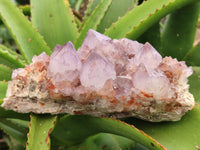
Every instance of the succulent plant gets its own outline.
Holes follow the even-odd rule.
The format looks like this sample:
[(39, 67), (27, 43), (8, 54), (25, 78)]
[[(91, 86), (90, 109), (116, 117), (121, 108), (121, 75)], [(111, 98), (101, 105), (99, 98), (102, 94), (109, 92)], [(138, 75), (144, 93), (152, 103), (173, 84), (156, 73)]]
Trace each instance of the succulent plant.
[(60, 115), (19, 113), (0, 107), (0, 127), (9, 137), (4, 137), (11, 149), (43, 150), (44, 149), (67, 149), (71, 150), (80, 149), (139, 149), (143, 150), (150, 149), (155, 150), (159, 149), (180, 150), (184, 149), (193, 150), (200, 148), (200, 130), (198, 126), (200, 122), (200, 100), (199, 87), (200, 83), (199, 78), (200, 73), (199, 62), (200, 43), (193, 45), (200, 11), (200, 4), (199, 0), (151, 0), (144, 1), (130, 0), (123, 1), (119, 0), (88, 0), (86, 9), (84, 15), (80, 14), (81, 5), (85, 4), (85, 0), (67, 0), (41, 0), (43, 1), (33, 0), (30, 1), (30, 6), (17, 6), (10, 0), (0, 0), (0, 18), (10, 32), (17, 46), (17, 52), (14, 51), (15, 47), (8, 48), (8, 44), (0, 45), (0, 98), (2, 104), (5, 97), (8, 84), (13, 70), (18, 68), (22, 68), (31, 63), (32, 57), (43, 52), (49, 55), (57, 44), (63, 45), (71, 40), (77, 50), (81, 46), (89, 29), (95, 30), (113, 39), (120, 39), (125, 37), (142, 43), (149, 42), (164, 56), (170, 56), (193, 66), (194, 73), (189, 79), (190, 91), (194, 96), (196, 103), (194, 109), (186, 113), (180, 121), (174, 122), (151, 123), (130, 117), (119, 120), (102, 117), (96, 117), (85, 115), (58, 114)]

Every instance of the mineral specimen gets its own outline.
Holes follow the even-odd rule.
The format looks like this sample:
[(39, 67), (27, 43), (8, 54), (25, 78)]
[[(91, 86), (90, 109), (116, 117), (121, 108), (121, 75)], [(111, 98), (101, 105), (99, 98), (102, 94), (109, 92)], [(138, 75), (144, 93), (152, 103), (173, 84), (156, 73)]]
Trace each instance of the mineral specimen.
[(90, 29), (81, 47), (76, 51), (71, 42), (66, 43), (64, 46), (57, 45), (53, 51), (50, 57), (44, 53), (33, 57), (32, 63), (23, 69), (21, 68), (13, 71), (12, 78), (8, 85), (7, 96), (4, 100), (2, 107), (24, 113), (30, 112), (39, 113), (46, 113), (57, 114), (61, 113), (80, 114), (88, 114), (96, 116), (121, 117), (135, 116), (142, 119), (156, 122), (163, 121), (175, 121), (180, 119), (185, 113), (194, 107), (194, 97), (188, 92), (189, 87), (187, 78), (192, 74), (192, 68), (186, 66), (185, 62), (179, 62), (175, 59), (168, 57), (162, 58), (160, 54), (148, 43), (143, 44), (125, 38), (118, 40), (112, 40), (108, 37)]

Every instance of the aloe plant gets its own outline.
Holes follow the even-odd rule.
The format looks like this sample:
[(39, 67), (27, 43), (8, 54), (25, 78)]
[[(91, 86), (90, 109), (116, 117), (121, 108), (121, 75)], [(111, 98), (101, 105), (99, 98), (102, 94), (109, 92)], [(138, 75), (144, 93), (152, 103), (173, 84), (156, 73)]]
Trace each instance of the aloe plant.
[[(45, 51), (49, 55), (56, 44), (63, 44), (69, 41), (73, 42), (77, 48), (81, 45), (88, 29), (94, 29), (112, 38), (118, 39), (125, 37), (142, 42), (150, 42), (164, 56), (170, 56), (178, 58), (180, 60), (185, 60), (187, 64), (193, 65), (194, 74), (189, 78), (190, 90), (194, 96), (196, 101), (195, 108), (184, 116), (180, 121), (174, 122), (152, 123), (133, 118), (127, 118), (120, 120), (122, 121), (109, 118), (100, 118), (84, 115), (74, 115), (64, 114), (55, 116), (46, 114), (37, 115), (33, 114), (22, 114), (9, 110), (5, 110), (0, 107), (0, 128), (11, 137), (9, 138), (4, 137), (11, 149), (17, 149), (12, 142), (17, 143), (21, 149), (34, 150), (67, 149), (72, 150), (81, 149), (123, 149), (144, 150), (148, 149), (157, 150), (165, 149), (174, 150), (193, 150), (200, 149), (200, 130), (199, 126), (200, 122), (200, 96), (199, 92), (200, 78), (199, 80), (200, 72), (199, 62), (200, 54), (200, 42), (195, 46), (193, 45), (200, 11), (200, 4), (199, 0), (150, 0), (146, 1), (128, 0), (124, 1), (118, 0), (88, 0), (87, 6), (84, 17), (80, 15), (81, 4), (85, 4), (85, 0), (58, 0), (45, 0), (41, 1), (35, 0), (31, 0), (30, 6), (17, 6), (10, 0), (0, 0), (0, 18), (12, 36), (19, 49), (19, 54), (8, 47), (8, 44), (0, 45), (0, 94), (1, 104), (5, 96), (8, 82), (11, 78), (12, 69), (23, 67), (30, 62), (32, 57)], [(26, 15), (31, 15), (30, 19)]]

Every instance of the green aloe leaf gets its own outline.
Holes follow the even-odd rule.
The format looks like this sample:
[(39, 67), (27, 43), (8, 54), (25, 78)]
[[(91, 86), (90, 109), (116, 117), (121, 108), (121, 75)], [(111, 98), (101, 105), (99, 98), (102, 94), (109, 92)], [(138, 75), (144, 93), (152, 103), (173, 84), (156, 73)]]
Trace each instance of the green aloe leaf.
[(76, 149), (83, 150), (116, 150), (129, 150), (134, 147), (135, 143), (135, 142), (129, 139), (119, 136), (111, 134), (103, 133), (99, 133), (99, 134), (92, 136), (87, 139), (82, 143), (79, 145), (72, 147), (68, 148), (68, 150), (78, 150)]
[[(105, 13), (105, 14), (97, 28), (97, 31), (101, 33), (103, 33), (104, 32), (106, 28), (110, 27), (113, 22), (117, 21), (119, 17), (121, 17), (135, 6), (136, 2), (135, 0), (126, 0), (126, 2), (122, 2), (121, 0), (112, 0), (112, 2), (108, 9)], [(87, 9), (86, 9), (82, 25), (84, 25), (87, 20), (92, 12), (94, 11), (95, 7), (99, 4), (100, 0), (89, 0), (88, 2)]]
[(196, 105), (194, 109), (186, 114), (180, 121), (174, 122), (170, 122), (152, 123), (140, 120), (139, 119), (129, 118), (127, 122), (134, 125), (158, 141), (169, 150), (198, 150), (200, 147), (200, 131), (199, 127), (200, 121), (200, 106)]
[(200, 41), (198, 44), (189, 50), (189, 51), (183, 59), (187, 62), (187, 64), (194, 66), (200, 66)]
[(42, 37), (36, 30), (28, 20), (22, 13), (14, 4), (11, 0), (0, 0), (0, 15), (2, 19), (12, 34), (16, 42), (17, 43), (21, 53), (24, 57), (27, 62), (30, 62), (33, 56), (34, 55), (38, 55), (44, 51), (45, 52), (49, 55), (51, 51)]
[(24, 67), (25, 66), (25, 62), (22, 57), (22, 56), (14, 52), (8, 48), (0, 44), (0, 63), (5, 65), (9, 67), (15, 69), (13, 68), (17, 68)]
[(75, 8), (76, 11), (79, 11), (81, 7), (81, 3), (82, 4), (84, 0), (77, 0), (77, 1), (74, 8)]
[(105, 13), (105, 12), (108, 8), (111, 3), (112, 0), (102, 0), (99, 4), (95, 9), (91, 15), (85, 23), (80, 32), (80, 36), (77, 39), (75, 43), (75, 46), (76, 48), (80, 47), (89, 29), (93, 29), (95, 30), (97, 29), (97, 25), (99, 24)]
[(79, 11), (81, 7), (81, 4), (85, 1), (83, 0), (69, 0), (69, 1), (71, 8), (77, 11)]
[(24, 129), (25, 132), (28, 133), (29, 127), (29, 122), (30, 124), (29, 120), (22, 120), (14, 118), (15, 119), (11, 118), (10, 118), (5, 119), (11, 122), (11, 123), (19, 125), (22, 129)]
[(29, 131), (27, 145), (26, 149), (29, 150), (50, 150), (50, 134), (54, 127), (56, 122), (57, 118), (56, 116), (46, 115), (31, 115), (30, 129)]
[[(3, 136), (3, 138), (5, 141), (5, 142), (9, 148), (9, 150), (25, 150), (25, 146), (21, 145), (20, 143), (10, 136)], [(5, 148), (2, 147), (3, 150), (5, 149), (6, 150), (7, 147)]]
[(0, 128), (3, 129), (4, 132), (11, 136), (23, 145), (25, 146), (26, 145), (27, 135), (28, 129), (26, 128), (18, 122), (14, 122), (10, 120), (1, 118), (0, 121)]
[(97, 6), (101, 0), (88, 0), (87, 9), (85, 11), (84, 17), (82, 23), (82, 25), (84, 25), (88, 18)]
[(72, 11), (68, 2), (63, 0), (44, 0), (40, 1), (36, 0), (31, 0), (31, 4), (32, 20), (34, 26), (39, 30), (40, 34), (44, 36), (45, 41), (47, 42), (51, 49), (53, 49), (57, 43), (62, 45), (70, 41), (74, 42), (74, 41), (78, 35), (78, 30), (75, 23), (74, 17)]
[(80, 143), (90, 136), (103, 132), (105, 133), (109, 133), (125, 137), (131, 140), (138, 142), (151, 149), (154, 150), (165, 149), (162, 146), (150, 137), (139, 130), (133, 126), (131, 126), (120, 121), (114, 119), (108, 118), (101, 118), (84, 115), (68, 115), (70, 116), (66, 116), (59, 120), (52, 134), (53, 137), (56, 138), (57, 143), (59, 143), (62, 145), (68, 146), (72, 146)]
[(196, 29), (198, 23), (198, 19), (200, 10), (200, 2), (197, 2), (177, 10), (168, 16), (165, 24), (163, 30), (161, 38), (162, 48), (164, 54), (168, 56), (172, 56), (177, 58), (178, 60), (182, 60), (188, 51), (192, 48), (195, 37)]
[(0, 80), (3, 81), (3, 80), (8, 81), (11, 79), (12, 69), (4, 65), (0, 64)]
[(199, 104), (200, 104), (200, 93), (199, 89), (200, 81), (200, 67), (192, 67), (194, 72), (193, 71), (193, 75), (189, 77), (190, 92), (192, 93), (194, 97), (196, 102)]
[(161, 0), (149, 0), (142, 3), (142, 4), (128, 12), (127, 14), (120, 19), (109, 28), (105, 32), (105, 34), (112, 38), (121, 38), (125, 36), (131, 39), (135, 39), (139, 37), (141, 35), (154, 24), (157, 22), (166, 15), (171, 12), (179, 8), (192, 3), (194, 2), (198, 2), (198, 0)]
[(80, 28), (81, 26), (81, 22), (78, 17), (75, 17), (75, 21), (77, 25), (77, 28)]
[(18, 113), (11, 110), (5, 110), (4, 108), (0, 107), (0, 117), (1, 119), (4, 118), (19, 119), (28, 121), (29, 120), (30, 120), (29, 114)]
[(138, 143), (136, 143), (133, 149), (130, 150), (149, 150), (149, 149)]
[(69, 0), (69, 3), (72, 9), (75, 9), (75, 6), (77, 2), (77, 0)]
[(19, 9), (21, 9), (24, 15), (30, 16), (31, 15), (30, 12), (30, 5), (21, 5), (20, 4)]
[(8, 83), (4, 81), (0, 81), (0, 99), (3, 99), (6, 95), (6, 94)]
[(101, 33), (104, 33), (106, 28), (110, 27), (112, 23), (116, 22), (118, 19), (119, 18), (123, 16), (136, 5), (136, 1), (134, 0), (126, 0), (126, 2), (122, 2), (121, 0), (112, 0), (112, 2), (105, 14), (102, 20), (101, 19), (101, 23), (98, 26), (97, 31)]

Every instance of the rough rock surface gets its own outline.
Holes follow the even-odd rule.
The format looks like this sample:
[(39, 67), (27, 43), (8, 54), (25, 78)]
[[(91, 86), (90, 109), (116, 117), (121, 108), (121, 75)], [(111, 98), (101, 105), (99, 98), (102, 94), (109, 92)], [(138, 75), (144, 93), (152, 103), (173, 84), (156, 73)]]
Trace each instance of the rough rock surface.
[(57, 45), (53, 51), (50, 57), (44, 53), (33, 57), (32, 63), (24, 68), (20, 68), (13, 71), (12, 78), (8, 86), (7, 95), (2, 106), (7, 109), (25, 113), (29, 112), (40, 113), (49, 113), (56, 114), (60, 113), (81, 114), (88, 114), (96, 116), (123, 117), (135, 116), (142, 119), (156, 122), (161, 121), (175, 121), (180, 119), (185, 113), (194, 107), (194, 97), (188, 92), (189, 87), (187, 78), (193, 73), (192, 68), (186, 66), (185, 62), (179, 62), (175, 59), (168, 57), (162, 58), (160, 54), (148, 43), (143, 44), (125, 38), (118, 40), (112, 39), (90, 29), (81, 47), (76, 51), (71, 41), (62, 46)]

